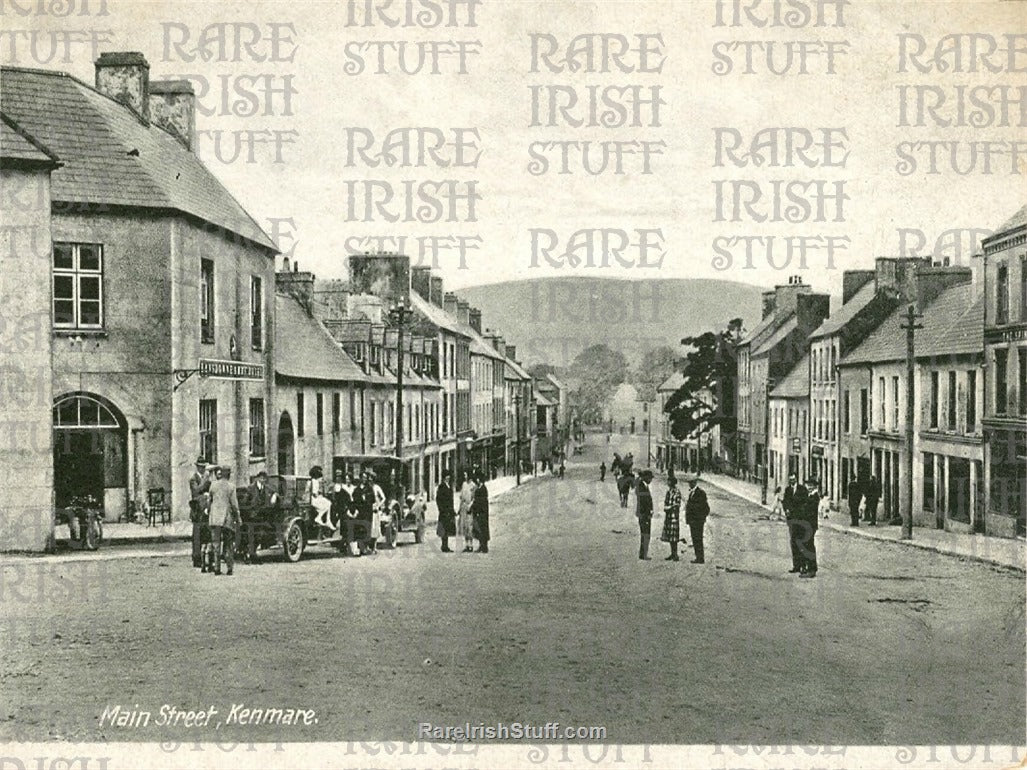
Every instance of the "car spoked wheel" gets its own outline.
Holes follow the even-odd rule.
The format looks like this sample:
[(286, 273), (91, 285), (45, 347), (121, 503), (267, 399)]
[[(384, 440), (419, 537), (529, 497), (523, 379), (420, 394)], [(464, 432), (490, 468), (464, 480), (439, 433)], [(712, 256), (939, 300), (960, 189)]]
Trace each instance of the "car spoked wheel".
[(287, 526), (283, 536), (283, 549), (286, 561), (294, 563), (298, 562), (302, 556), (305, 546), (305, 539), (301, 525), (297, 519), (293, 519)]

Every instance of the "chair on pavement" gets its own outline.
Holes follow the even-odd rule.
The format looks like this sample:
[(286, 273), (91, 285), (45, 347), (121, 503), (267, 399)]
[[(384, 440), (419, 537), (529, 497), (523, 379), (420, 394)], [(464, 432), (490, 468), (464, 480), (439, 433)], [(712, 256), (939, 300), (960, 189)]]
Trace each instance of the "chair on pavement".
[(152, 488), (147, 491), (148, 526), (156, 526), (156, 520), (159, 515), (162, 526), (171, 520), (170, 509), (166, 500), (165, 490), (162, 488)]

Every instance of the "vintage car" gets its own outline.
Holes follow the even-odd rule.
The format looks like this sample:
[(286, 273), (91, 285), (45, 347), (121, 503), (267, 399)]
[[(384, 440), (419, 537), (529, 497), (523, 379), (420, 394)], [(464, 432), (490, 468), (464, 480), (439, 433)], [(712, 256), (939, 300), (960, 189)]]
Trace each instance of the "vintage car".
[(274, 504), (262, 504), (250, 499), (249, 487), (237, 488), (241, 520), (239, 547), (244, 558), (253, 560), (258, 550), (281, 546), (285, 560), (291, 562), (300, 561), (308, 542), (325, 542), (341, 547), (344, 541), (340, 535), (327, 536), (329, 531), (316, 525), (315, 518), (316, 512), (311, 503), (311, 478), (304, 476), (272, 476), (267, 478), (267, 487), (275, 496)]
[(393, 456), (373, 455), (347, 455), (333, 458), (333, 478), (336, 471), (340, 471), (356, 482), (364, 471), (372, 472), (376, 483), (382, 488), (387, 500), (381, 513), (381, 534), (389, 548), (395, 546), (399, 533), (413, 531), (416, 543), (423, 543), (425, 529), (424, 516), (424, 506), (406, 506), (405, 501), (405, 491), (408, 487), (406, 467), (402, 460)]

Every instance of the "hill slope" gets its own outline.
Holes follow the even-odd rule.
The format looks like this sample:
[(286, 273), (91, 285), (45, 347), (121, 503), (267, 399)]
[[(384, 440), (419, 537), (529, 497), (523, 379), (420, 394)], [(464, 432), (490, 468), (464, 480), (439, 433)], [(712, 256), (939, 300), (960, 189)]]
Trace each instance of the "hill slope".
[(635, 364), (644, 350), (664, 344), (677, 348), (681, 337), (724, 328), (730, 319), (740, 316), (750, 329), (760, 318), (760, 287), (728, 281), (675, 279), (627, 280), (583, 277), (518, 280), (458, 290), (458, 295), (483, 311), (482, 327), (497, 330), (507, 342), (517, 345), (518, 358), (528, 366), (539, 361), (566, 368), (583, 348), (601, 342), (625, 354), (631, 364)]

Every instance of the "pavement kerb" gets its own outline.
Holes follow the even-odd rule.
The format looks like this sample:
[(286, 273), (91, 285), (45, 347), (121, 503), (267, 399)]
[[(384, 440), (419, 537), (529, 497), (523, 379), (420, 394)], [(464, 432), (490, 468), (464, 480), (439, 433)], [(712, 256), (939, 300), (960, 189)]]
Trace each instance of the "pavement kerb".
[[(942, 547), (932, 543), (915, 540), (892, 539), (869, 529), (843, 526), (828, 520), (822, 527), (848, 535), (893, 545), (928, 551), (965, 560), (973, 561), (1021, 573), (1027, 572), (1023, 565), (1017, 565), (978, 553), (965, 553), (955, 549)], [(743, 494), (726, 484), (718, 483), (717, 476), (703, 474), (702, 479), (726, 492), (770, 511), (772, 506), (761, 502), (756, 498)]]

